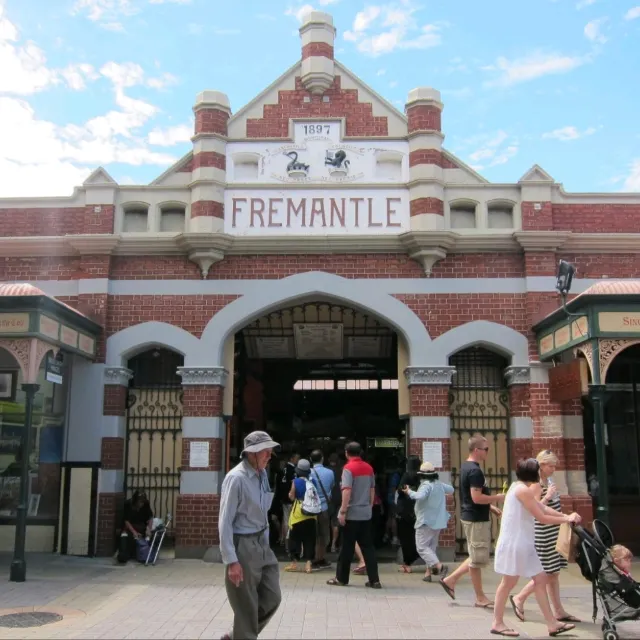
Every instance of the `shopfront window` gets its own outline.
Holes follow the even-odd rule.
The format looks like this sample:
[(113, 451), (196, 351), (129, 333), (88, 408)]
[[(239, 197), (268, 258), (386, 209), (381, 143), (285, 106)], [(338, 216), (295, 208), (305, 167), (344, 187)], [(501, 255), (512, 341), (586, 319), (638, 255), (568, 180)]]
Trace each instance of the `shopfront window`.
[[(28, 517), (32, 522), (58, 519), (61, 476), (61, 463), (63, 454), (68, 376), (64, 376), (62, 385), (45, 381), (44, 361), (37, 380), (40, 387), (34, 398), (34, 403), (29, 457), (29, 490)], [(25, 394), (21, 388), (23, 381), (22, 375), (11, 355), (0, 349), (0, 519), (10, 519), (15, 517), (19, 499), (20, 479), (22, 456), (21, 444), (25, 421)]]

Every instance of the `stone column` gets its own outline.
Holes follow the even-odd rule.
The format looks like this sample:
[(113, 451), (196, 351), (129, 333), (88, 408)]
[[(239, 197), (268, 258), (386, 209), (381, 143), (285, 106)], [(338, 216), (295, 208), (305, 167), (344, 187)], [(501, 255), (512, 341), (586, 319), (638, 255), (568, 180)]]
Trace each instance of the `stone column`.
[[(175, 517), (176, 539), (176, 557), (202, 559), (208, 551), (213, 560), (218, 560), (219, 554), (217, 546), (219, 542), (218, 530), (219, 494), (223, 477), (222, 468), (224, 446), (223, 395), (228, 373), (223, 367), (181, 367), (177, 370), (183, 382), (183, 428), (180, 494), (178, 498)], [(206, 451), (208, 446), (208, 454), (205, 459), (196, 460), (192, 455), (197, 449)]]
[(506, 369), (505, 377), (509, 391), (510, 437), (510, 458), (513, 480), (515, 477), (514, 472), (518, 460), (528, 458), (533, 455), (532, 441), (533, 435), (533, 423), (530, 408), (530, 368), (526, 366), (511, 366)]
[(221, 92), (208, 90), (198, 94), (193, 110), (195, 114), (195, 134), (193, 138), (193, 149), (191, 195), (191, 213), (188, 230), (193, 232), (220, 233), (224, 230), (224, 192), (226, 181), (226, 156), (227, 122), (231, 113), (228, 97)]
[(126, 419), (126, 404), (129, 381), (132, 377), (132, 371), (124, 367), (104, 367), (104, 387), (101, 453), (101, 466), (99, 476), (97, 530), (97, 547), (96, 552), (98, 556), (109, 556), (114, 552), (116, 530), (120, 523), (125, 495), (124, 491)]
[[(424, 462), (423, 449), (423, 442), (436, 442), (442, 445), (442, 465), (437, 467), (441, 481), (451, 482), (449, 391), (452, 377), (455, 371), (454, 367), (420, 367), (412, 366), (405, 369), (405, 374), (409, 387), (410, 399), (409, 454), (419, 456)], [(447, 530), (441, 533), (439, 541), (441, 559), (453, 560), (455, 549), (455, 518), (452, 518)], [(454, 504), (453, 496), (447, 496), (447, 505), (449, 512), (453, 514)]]
[(441, 112), (443, 108), (438, 90), (426, 87), (420, 87), (409, 92), (406, 110), (408, 119), (409, 159), (409, 182), (411, 230), (420, 231), (442, 230), (444, 226), (444, 182), (443, 171), (445, 160), (442, 151), (442, 144), (444, 137), (441, 131)]

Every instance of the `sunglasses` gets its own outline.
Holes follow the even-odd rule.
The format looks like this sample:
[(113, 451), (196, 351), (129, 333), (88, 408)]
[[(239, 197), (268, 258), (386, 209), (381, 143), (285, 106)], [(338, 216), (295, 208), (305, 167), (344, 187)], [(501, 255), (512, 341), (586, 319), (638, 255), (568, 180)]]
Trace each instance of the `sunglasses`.
[(481, 451), (487, 452), (489, 451), (489, 447), (485, 447), (481, 448), (476, 448), (479, 450), (483, 450)]

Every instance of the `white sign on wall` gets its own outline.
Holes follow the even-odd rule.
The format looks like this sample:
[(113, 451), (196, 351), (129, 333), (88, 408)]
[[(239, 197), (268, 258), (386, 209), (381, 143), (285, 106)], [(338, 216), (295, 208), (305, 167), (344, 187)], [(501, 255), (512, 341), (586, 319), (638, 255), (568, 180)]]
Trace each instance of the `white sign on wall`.
[(318, 189), (277, 191), (271, 190), (240, 190), (226, 189), (225, 194), (224, 214), (225, 218), (225, 233), (232, 235), (261, 236), (270, 235), (365, 235), (398, 234), (409, 230), (409, 204), (408, 193), (405, 189), (371, 190), (358, 189), (342, 190), (322, 190)]
[(443, 468), (443, 446), (441, 441), (423, 441), (422, 446), (422, 458), (423, 462), (431, 462), (436, 469)]
[(408, 181), (408, 142), (396, 140), (352, 140), (341, 136), (341, 123), (337, 121), (300, 121), (295, 123), (293, 130), (294, 136), (293, 141), (279, 142), (233, 142), (226, 145), (227, 155), (226, 162), (228, 183), (298, 184), (323, 185), (353, 183), (401, 184)]

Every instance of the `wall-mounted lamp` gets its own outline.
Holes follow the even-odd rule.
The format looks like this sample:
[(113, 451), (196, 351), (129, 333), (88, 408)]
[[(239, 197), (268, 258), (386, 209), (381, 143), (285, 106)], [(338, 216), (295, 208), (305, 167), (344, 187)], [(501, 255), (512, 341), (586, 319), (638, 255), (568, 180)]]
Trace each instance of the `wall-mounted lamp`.
[(573, 277), (575, 275), (576, 271), (575, 267), (570, 263), (564, 260), (559, 260), (556, 283), (556, 289), (560, 294), (562, 301), (562, 307), (568, 317), (580, 317), (581, 314), (571, 314), (566, 307), (566, 302), (567, 296), (571, 288)]

